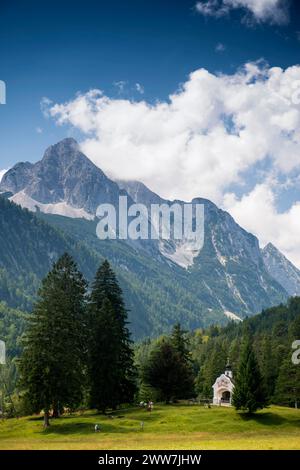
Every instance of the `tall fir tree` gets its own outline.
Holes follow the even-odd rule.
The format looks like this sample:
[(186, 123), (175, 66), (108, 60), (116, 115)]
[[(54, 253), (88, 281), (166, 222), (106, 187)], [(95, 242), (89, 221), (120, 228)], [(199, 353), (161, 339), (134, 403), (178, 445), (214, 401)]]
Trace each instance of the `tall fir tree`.
[(291, 350), (285, 360), (282, 362), (276, 384), (275, 395), (275, 402), (281, 405), (293, 407), (300, 407), (300, 365), (294, 364), (292, 361), (292, 350)]
[(208, 343), (208, 347), (207, 356), (203, 358), (203, 362), (200, 368), (198, 375), (196, 379), (196, 389), (199, 396), (205, 399), (210, 399), (213, 395), (213, 391), (212, 386), (219, 375), (224, 372), (226, 364), (227, 356), (227, 350), (219, 339), (220, 338), (216, 338), (215, 341)]
[(289, 307), (295, 315), (295, 320), (291, 323), (289, 337), (285, 347), (285, 357), (281, 364), (276, 384), (275, 395), (275, 402), (286, 406), (293, 406), (297, 407), (300, 406), (300, 364), (298, 364), (298, 359), (300, 355), (296, 349), (292, 349), (292, 345), (295, 341), (300, 340), (300, 298), (290, 299)]
[(118, 384), (119, 382), (118, 370), (120, 349), (119, 336), (119, 327), (114, 314), (114, 311), (110, 302), (107, 298), (104, 298), (101, 306), (97, 311), (93, 311), (92, 319), (92, 332), (90, 346), (90, 365), (91, 387), (90, 395), (91, 405), (104, 413), (108, 407), (115, 408), (118, 404), (120, 400)]
[(128, 314), (124, 303), (122, 291), (108, 261), (104, 260), (97, 273), (92, 288), (89, 305), (90, 329), (90, 372), (91, 394), (91, 405), (101, 411), (105, 411), (107, 407), (116, 407), (120, 404), (133, 401), (136, 390), (136, 371), (134, 365), (134, 355), (128, 327)]
[(26, 398), (36, 412), (44, 410), (44, 423), (46, 428), (49, 424), (49, 414), (52, 409), (54, 416), (58, 416), (60, 411), (65, 407), (74, 408), (80, 403), (85, 382), (86, 358), (87, 351), (86, 344), (86, 333), (87, 327), (85, 311), (85, 300), (86, 284), (74, 261), (68, 254), (64, 254), (54, 265), (52, 269), (43, 281), (39, 293), (39, 299), (35, 306), (24, 342), (24, 350), (19, 365), (21, 378), (20, 383), (26, 391)]
[(267, 401), (262, 379), (252, 345), (249, 333), (245, 339), (238, 367), (238, 372), (235, 381), (232, 402), (236, 409), (245, 411), (251, 414), (260, 409), (262, 409), (267, 405)]
[(182, 397), (189, 397), (195, 393), (195, 382), (196, 376), (191, 354), (190, 349), (191, 346), (187, 331), (183, 330), (180, 323), (176, 323), (173, 328), (171, 333), (170, 340), (171, 344), (178, 353), (186, 370), (186, 372), (188, 379), (182, 388)]
[(278, 368), (275, 359), (272, 346), (272, 339), (268, 334), (258, 338), (260, 344), (258, 348), (260, 369), (266, 393), (268, 400), (272, 400), (274, 393), (275, 386), (276, 382), (276, 378), (278, 373)]
[(184, 360), (179, 352), (175, 348), (170, 339), (164, 339), (151, 353), (149, 358), (144, 367), (142, 372), (144, 385), (145, 384), (158, 391), (161, 399), (169, 403), (171, 399), (189, 398), (194, 396), (194, 377), (190, 365)]
[(189, 347), (189, 341), (187, 337), (187, 332), (181, 328), (181, 327), (180, 323), (176, 323), (173, 328), (171, 334), (171, 342), (176, 350), (181, 355), (182, 359), (188, 363), (191, 361), (191, 357)]

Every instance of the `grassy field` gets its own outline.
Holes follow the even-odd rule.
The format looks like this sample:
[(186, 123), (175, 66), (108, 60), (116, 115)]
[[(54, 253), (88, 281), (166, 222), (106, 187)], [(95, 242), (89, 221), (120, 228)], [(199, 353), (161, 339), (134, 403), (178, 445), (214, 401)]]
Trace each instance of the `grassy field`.
[[(65, 417), (52, 421), (51, 427), (47, 430), (43, 430), (41, 419), (36, 417), (28, 418), (12, 419), (0, 422), (0, 449), (105, 449), (110, 450), (117, 449), (121, 450), (130, 449), (173, 449), (279, 449), (300, 449), (300, 410), (296, 410), (279, 407), (271, 407), (258, 413), (252, 418), (236, 413), (233, 408), (215, 407), (209, 409), (193, 405), (174, 405), (166, 406), (156, 406), (152, 413), (139, 409), (134, 409), (116, 412), (113, 418), (89, 412)], [(100, 424), (102, 432), (94, 433), (94, 427), (96, 423)], [(144, 421), (144, 429), (141, 428), (141, 421)]]

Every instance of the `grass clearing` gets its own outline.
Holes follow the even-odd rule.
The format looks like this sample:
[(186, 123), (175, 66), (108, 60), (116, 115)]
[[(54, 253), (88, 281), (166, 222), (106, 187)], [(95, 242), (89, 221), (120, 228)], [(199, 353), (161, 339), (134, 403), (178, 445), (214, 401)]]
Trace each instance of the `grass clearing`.
[[(225, 407), (213, 407), (209, 409), (195, 405), (160, 405), (155, 407), (152, 413), (139, 409), (120, 410), (115, 413), (113, 419), (90, 411), (82, 414), (78, 413), (55, 420), (51, 420), (51, 427), (44, 431), (42, 418), (34, 417), (4, 420), (0, 422), (0, 449), (44, 449), (75, 449), (110, 450), (155, 449), (159, 450), (200, 449), (300, 449), (300, 410), (273, 406), (250, 417), (237, 413), (234, 409)], [(94, 427), (97, 422), (101, 426), (101, 432), (95, 434)], [(141, 421), (144, 421), (144, 429), (141, 428)]]

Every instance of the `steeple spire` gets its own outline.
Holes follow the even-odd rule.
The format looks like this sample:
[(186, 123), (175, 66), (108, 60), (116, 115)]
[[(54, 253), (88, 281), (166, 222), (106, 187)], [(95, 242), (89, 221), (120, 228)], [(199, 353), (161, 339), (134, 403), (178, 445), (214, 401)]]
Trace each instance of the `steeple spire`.
[(227, 361), (227, 362), (225, 370), (225, 375), (230, 378), (232, 378), (233, 377), (232, 368), (230, 364), (230, 361), (228, 356)]

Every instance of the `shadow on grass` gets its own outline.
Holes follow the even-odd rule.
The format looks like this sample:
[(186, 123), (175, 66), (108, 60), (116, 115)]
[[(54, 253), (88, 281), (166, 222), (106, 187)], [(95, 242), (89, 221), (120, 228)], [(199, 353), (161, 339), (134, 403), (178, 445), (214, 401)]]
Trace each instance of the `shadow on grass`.
[(44, 417), (42, 416), (32, 416), (28, 418), (28, 421), (34, 421), (32, 422), (39, 421), (43, 421), (44, 419)]
[[(115, 418), (120, 416), (116, 415), (118, 414), (109, 413), (105, 414), (98, 412), (95, 410), (87, 412), (82, 413), (76, 412), (68, 414), (62, 414), (60, 418), (59, 419), (50, 417), (50, 423), (60, 422), (62, 420), (67, 420), (76, 418), (77, 419), (88, 419), (96, 417), (101, 418), (101, 419), (107, 417), (108, 419), (111, 417)], [(43, 415), (42, 414), (40, 415), (36, 415), (28, 417), (29, 422), (30, 421), (43, 421), (44, 419)]]
[(50, 427), (40, 432), (41, 434), (46, 435), (56, 434), (59, 435), (91, 435), (96, 434), (101, 436), (101, 433), (110, 433), (117, 432), (116, 428), (111, 425), (107, 424), (100, 424), (101, 431), (99, 433), (95, 433), (94, 426), (96, 426), (92, 423), (69, 423), (65, 423), (61, 424), (59, 423), (51, 424)]
[(261, 424), (267, 426), (275, 426), (287, 424), (290, 424), (294, 426), (300, 426), (300, 419), (295, 420), (291, 420), (287, 418), (271, 412), (268, 412), (264, 413), (251, 414), (245, 413), (239, 413), (240, 418), (245, 421), (253, 421), (259, 424)]

